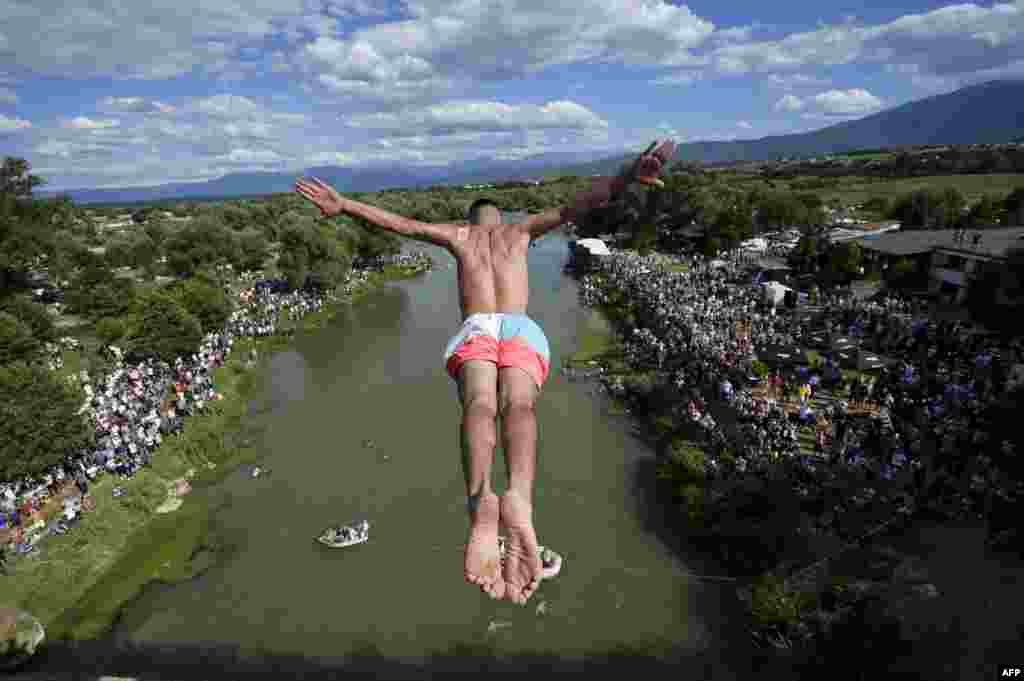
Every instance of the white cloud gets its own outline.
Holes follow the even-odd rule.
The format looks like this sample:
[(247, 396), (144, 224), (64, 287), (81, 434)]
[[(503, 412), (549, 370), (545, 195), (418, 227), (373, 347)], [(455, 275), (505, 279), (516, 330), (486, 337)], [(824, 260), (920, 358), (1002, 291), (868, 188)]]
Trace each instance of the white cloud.
[(192, 104), (194, 110), (212, 116), (224, 118), (231, 118), (247, 116), (259, 112), (261, 108), (257, 103), (247, 97), (227, 94), (223, 94), (195, 100)]
[(881, 100), (863, 89), (850, 89), (848, 90), (832, 90), (818, 94), (813, 99), (814, 103), (819, 106), (824, 113), (847, 116), (865, 115), (881, 109), (883, 104)]
[(228, 123), (223, 126), (224, 133), (233, 138), (244, 138), (267, 139), (272, 138), (273, 134), (269, 125), (261, 122), (252, 122), (243, 121)]
[(118, 119), (91, 119), (84, 116), (80, 116), (63, 123), (63, 127), (70, 129), (91, 130), (117, 127), (120, 123)]
[(225, 155), (216, 159), (218, 161), (230, 164), (269, 164), (281, 161), (282, 157), (272, 150), (262, 149), (255, 149), (235, 148)]
[(468, 131), (497, 131), (525, 129), (571, 129), (604, 128), (608, 126), (607, 122), (583, 106), (567, 100), (555, 101), (540, 106), (528, 105), (515, 106), (499, 102), (470, 100), (445, 103), (420, 109), (408, 110), (396, 113), (381, 113), (351, 116), (345, 119), (346, 126), (404, 133), (412, 131), (428, 133), (435, 135), (447, 135)]
[(168, 114), (176, 111), (176, 107), (154, 100), (148, 100), (141, 97), (118, 97), (108, 96), (99, 101), (97, 105), (100, 110), (127, 113), (155, 113)]
[(29, 121), (15, 118), (9, 118), (1, 114), (0, 115), (0, 132), (7, 132), (24, 129), (33, 127)]
[(274, 33), (276, 22), (294, 22), (302, 18), (307, 8), (302, 0), (247, 0), (243, 1), (177, 0), (158, 9), (150, 2), (122, 2), (118, 0), (93, 0), (68, 7), (55, 7), (54, 3), (37, 0), (0, 0), (0, 52), (16, 53), (19, 65), (37, 73), (72, 78), (104, 77), (165, 79), (189, 73), (195, 67), (213, 62), (246, 42), (263, 39)]
[(792, 89), (798, 87), (826, 86), (831, 83), (828, 79), (797, 73), (790, 74), (772, 74), (768, 77), (768, 81), (771, 85), (785, 89)]
[(753, 127), (751, 123), (747, 121), (740, 121), (737, 123), (737, 127), (744, 129), (750, 129)]
[(672, 5), (662, 0), (580, 0), (570, 3), (527, 0), (513, 4), (491, 3), (473, 0), (452, 3), (445, 0), (414, 0), (405, 3), (410, 19), (378, 24), (341, 39), (322, 36), (299, 51), (298, 66), (314, 82), (336, 94), (399, 101), (444, 91), (453, 81), (519, 78), (554, 65), (600, 61), (645, 65), (686, 65), (695, 63), (687, 51), (699, 45), (713, 32), (714, 25), (694, 15), (687, 7)]
[(799, 111), (803, 109), (805, 105), (803, 101), (798, 97), (791, 94), (787, 94), (777, 101), (774, 106), (774, 111), (783, 111), (790, 112)]
[(884, 24), (860, 28), (849, 23), (836, 26), (823, 26), (814, 31), (790, 35), (780, 40), (723, 46), (714, 50), (710, 56), (718, 72), (725, 74), (782, 71), (811, 66), (836, 65), (860, 62), (918, 65), (923, 73), (938, 75), (971, 74), (1002, 67), (1024, 58), (1024, 2), (1018, 1), (984, 7), (974, 4), (951, 5), (927, 13), (906, 15)]
[(13, 90), (6, 88), (0, 87), (0, 103), (14, 104), (18, 103), (19, 99), (17, 95)]

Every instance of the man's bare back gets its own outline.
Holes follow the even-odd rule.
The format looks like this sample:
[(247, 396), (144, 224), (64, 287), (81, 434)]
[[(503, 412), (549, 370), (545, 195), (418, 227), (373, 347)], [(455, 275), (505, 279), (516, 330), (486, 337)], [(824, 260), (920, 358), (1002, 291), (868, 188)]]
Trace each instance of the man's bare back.
[(527, 256), (531, 235), (516, 225), (500, 223), (494, 224), (481, 224), (458, 227), (456, 237), (449, 250), (456, 257), (462, 315), (464, 319), (475, 313), (526, 313), (529, 295)]

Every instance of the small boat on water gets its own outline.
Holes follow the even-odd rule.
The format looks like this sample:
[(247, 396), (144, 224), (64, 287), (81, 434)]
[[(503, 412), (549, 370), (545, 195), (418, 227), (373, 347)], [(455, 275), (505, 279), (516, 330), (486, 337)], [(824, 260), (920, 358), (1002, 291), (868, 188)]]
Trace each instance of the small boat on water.
[(362, 522), (349, 525), (343, 525), (326, 529), (317, 539), (320, 543), (332, 548), (342, 548), (363, 543), (368, 541), (368, 535), (369, 525), (368, 521), (364, 520)]

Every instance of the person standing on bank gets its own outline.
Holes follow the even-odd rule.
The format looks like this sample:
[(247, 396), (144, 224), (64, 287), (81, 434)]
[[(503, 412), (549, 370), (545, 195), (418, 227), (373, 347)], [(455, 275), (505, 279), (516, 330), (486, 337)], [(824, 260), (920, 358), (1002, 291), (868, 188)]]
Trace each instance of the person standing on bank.
[[(326, 218), (345, 212), (362, 217), (384, 229), (445, 248), (457, 259), (463, 326), (447, 345), (444, 358), (449, 375), (455, 380), (462, 408), (461, 449), (471, 525), (465, 556), (465, 578), (495, 599), (505, 598), (521, 605), (538, 589), (542, 570), (532, 511), (537, 432), (534, 407), (549, 371), (550, 348), (541, 328), (526, 315), (529, 290), (527, 256), (530, 243), (559, 226), (570, 223), (622, 193), (633, 182), (664, 187), (658, 176), (674, 155), (675, 143), (669, 140), (653, 142), (625, 172), (616, 177), (595, 178), (590, 189), (577, 197), (571, 206), (548, 210), (515, 224), (504, 224), (498, 206), (488, 199), (477, 200), (469, 209), (469, 225), (424, 223), (343, 197), (319, 179), (297, 181), (295, 191), (319, 207)], [(502, 436), (510, 487), (500, 498), (492, 491), (490, 477), (498, 435), (496, 420), (501, 414)], [(506, 558), (503, 566), (498, 541), (500, 526), (509, 540)]]

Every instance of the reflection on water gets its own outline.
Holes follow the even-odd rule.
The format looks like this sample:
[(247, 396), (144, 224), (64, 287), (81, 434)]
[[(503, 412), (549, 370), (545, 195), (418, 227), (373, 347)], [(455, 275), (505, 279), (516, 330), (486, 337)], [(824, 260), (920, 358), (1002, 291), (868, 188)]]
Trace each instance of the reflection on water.
[[(577, 303), (576, 284), (561, 273), (567, 253), (565, 238), (552, 234), (530, 251), (531, 315), (544, 329), (552, 346), (552, 374), (537, 408), (539, 435), (535, 517), (540, 541), (566, 557), (561, 576), (544, 584), (526, 607), (491, 600), (463, 581), (462, 553), (468, 526), (458, 448), (460, 412), (453, 383), (444, 370), (441, 354), (461, 322), (452, 259), (438, 248), (426, 247), (439, 265), (430, 275), (391, 285), (336, 318), (327, 328), (296, 338), (294, 349), (273, 357), (257, 402), (286, 399), (287, 405), (256, 416), (268, 467), (275, 472), (266, 479), (232, 478), (219, 492), (232, 500), (216, 515), (216, 525), (236, 550), (197, 581), (170, 589), (150, 591), (128, 611), (118, 634), (138, 642), (223, 644), (331, 658), (362, 642), (375, 644), (386, 655), (415, 656), (465, 643), (488, 642), (505, 651), (546, 650), (569, 656), (619, 645), (671, 641), (692, 649), (708, 645), (719, 626), (722, 587), (681, 578), (684, 568), (652, 531), (636, 492), (639, 475), (650, 477), (651, 452), (629, 434), (628, 422), (608, 416), (603, 402), (588, 395), (586, 386), (559, 379), (558, 367), (592, 319)], [(328, 525), (364, 515), (373, 523), (369, 543), (335, 551), (317, 544), (313, 538)], [(505, 466), (498, 462), (494, 475), (499, 491), (505, 485)]]

